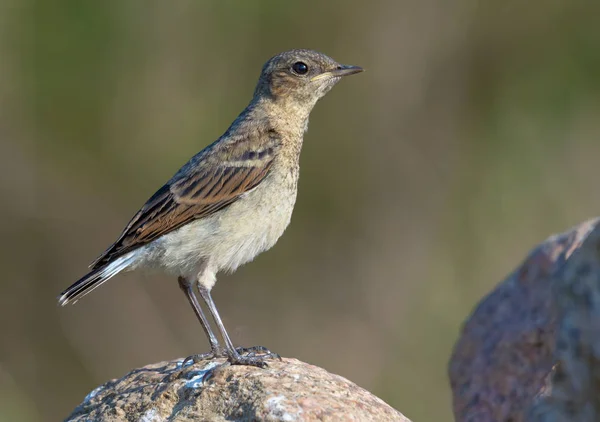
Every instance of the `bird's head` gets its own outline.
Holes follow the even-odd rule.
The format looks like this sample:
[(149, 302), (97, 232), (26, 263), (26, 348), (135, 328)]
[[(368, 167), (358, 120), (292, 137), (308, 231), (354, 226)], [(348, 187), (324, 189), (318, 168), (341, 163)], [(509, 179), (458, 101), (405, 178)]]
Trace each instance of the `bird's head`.
[(323, 97), (343, 76), (351, 75), (364, 70), (357, 66), (341, 65), (328, 56), (313, 50), (297, 49), (281, 53), (269, 59), (263, 67), (255, 92), (256, 95), (269, 97), (276, 101), (280, 101), (296, 107), (305, 107), (310, 111), (319, 98)]

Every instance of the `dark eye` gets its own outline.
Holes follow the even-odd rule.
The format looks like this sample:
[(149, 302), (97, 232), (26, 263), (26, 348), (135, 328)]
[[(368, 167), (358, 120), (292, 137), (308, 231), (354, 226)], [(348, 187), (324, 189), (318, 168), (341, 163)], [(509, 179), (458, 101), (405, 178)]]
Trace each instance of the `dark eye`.
[(303, 75), (307, 73), (308, 71), (308, 66), (303, 62), (297, 62), (293, 64), (292, 69), (295, 73), (299, 75)]

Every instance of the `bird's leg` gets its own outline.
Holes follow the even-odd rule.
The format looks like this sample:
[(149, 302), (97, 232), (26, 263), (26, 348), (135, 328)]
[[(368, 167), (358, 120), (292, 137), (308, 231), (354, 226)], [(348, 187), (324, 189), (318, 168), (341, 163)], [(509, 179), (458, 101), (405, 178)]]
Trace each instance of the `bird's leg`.
[(201, 360), (210, 359), (223, 356), (223, 351), (206, 317), (203, 312), (201, 307), (193, 291), (192, 284), (185, 278), (180, 276), (178, 279), (179, 286), (186, 296), (196, 315), (202, 326), (211, 346), (211, 352), (207, 353), (199, 354), (188, 357), (183, 361), (182, 366), (184, 366), (189, 361), (197, 362)]
[[(233, 365), (246, 365), (255, 366), (263, 368), (267, 366), (265, 360), (269, 358), (279, 357), (279, 355), (273, 354), (267, 349), (261, 346), (246, 349), (242, 348), (236, 349), (233, 345), (224, 326), (211, 296), (210, 291), (201, 285), (199, 285), (199, 291), (201, 296), (204, 300), (224, 340), (225, 344), (228, 361)], [(268, 354), (257, 356), (256, 351), (266, 351)]]

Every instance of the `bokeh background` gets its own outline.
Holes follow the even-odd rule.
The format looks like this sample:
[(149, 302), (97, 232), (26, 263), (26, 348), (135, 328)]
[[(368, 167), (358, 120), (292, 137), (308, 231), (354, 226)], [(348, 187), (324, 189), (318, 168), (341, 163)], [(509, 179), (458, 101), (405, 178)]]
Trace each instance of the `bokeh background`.
[(220, 276), (213, 295), (234, 341), (241, 345), (263, 344), (285, 356), (296, 357), (342, 375), (377, 394), (415, 421), (451, 421), (451, 398), (445, 367), (461, 324), (477, 301), (521, 261), (532, 245), (600, 212), (600, 3), (586, 0), (506, 1), (389, 0), (320, 2), (157, 0), (53, 1), (1, 0), (0, 13), (0, 421), (54, 421), (64, 419), (92, 388), (135, 367), (208, 350), (207, 342), (175, 280), (158, 274), (118, 276), (73, 307), (57, 308), (56, 295), (86, 271), (86, 265), (109, 245), (141, 204), (191, 156), (218, 137), (248, 102), (261, 66), (271, 55), (289, 48), (314, 48), (342, 62), (364, 66), (368, 71), (343, 81), (314, 109), (303, 152), (299, 197), (291, 226), (275, 248), (231, 276)]

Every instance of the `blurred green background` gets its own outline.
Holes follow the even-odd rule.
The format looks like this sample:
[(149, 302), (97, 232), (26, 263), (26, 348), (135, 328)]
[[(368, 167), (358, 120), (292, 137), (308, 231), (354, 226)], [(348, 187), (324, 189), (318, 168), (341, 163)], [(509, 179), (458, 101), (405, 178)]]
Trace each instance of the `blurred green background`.
[(303, 152), (299, 197), (291, 226), (275, 248), (231, 276), (220, 276), (213, 295), (234, 341), (241, 345), (259, 344), (338, 373), (367, 388), (415, 421), (451, 421), (451, 398), (445, 367), (461, 323), (477, 301), (522, 260), (529, 249), (547, 236), (600, 213), (600, 49), (599, 2), (582, 0), (514, 1), (377, 0), (373, 1), (221, 1), (63, 0), (51, 1), (0, 0), (0, 5), (0, 329), (0, 421), (57, 421), (67, 416), (92, 388), (135, 367), (209, 350), (204, 335), (175, 280), (162, 275), (127, 274), (114, 279), (73, 307), (57, 308), (56, 295), (85, 272), (88, 264), (114, 240), (139, 206), (190, 157), (219, 136), (249, 101), (262, 64), (275, 53), (292, 48), (314, 48), (344, 63), (363, 66), (367, 72), (343, 81), (314, 109)]

